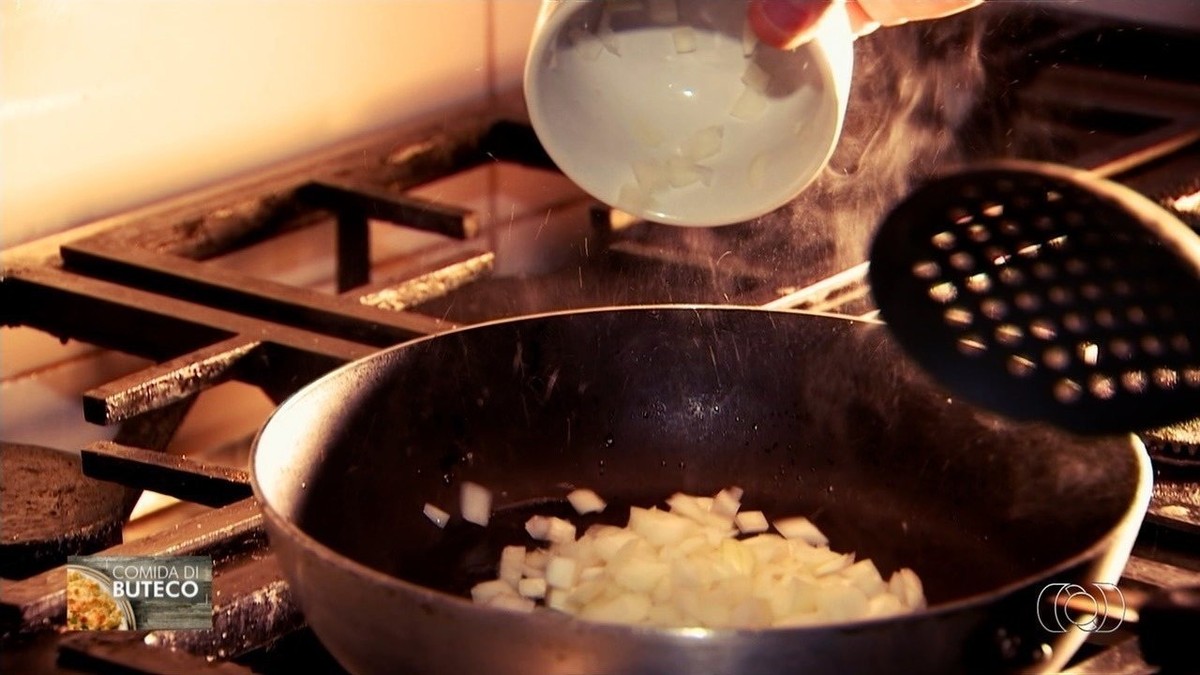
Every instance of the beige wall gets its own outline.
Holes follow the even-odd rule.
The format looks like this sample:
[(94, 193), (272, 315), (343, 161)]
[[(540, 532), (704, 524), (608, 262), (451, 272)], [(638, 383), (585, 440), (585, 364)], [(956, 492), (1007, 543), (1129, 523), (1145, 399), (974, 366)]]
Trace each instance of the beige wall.
[(0, 0), (0, 249), (310, 151), (346, 137), (429, 113), (448, 105), (484, 96), (489, 87), (519, 86), (524, 51), (539, 2), (531, 0)]

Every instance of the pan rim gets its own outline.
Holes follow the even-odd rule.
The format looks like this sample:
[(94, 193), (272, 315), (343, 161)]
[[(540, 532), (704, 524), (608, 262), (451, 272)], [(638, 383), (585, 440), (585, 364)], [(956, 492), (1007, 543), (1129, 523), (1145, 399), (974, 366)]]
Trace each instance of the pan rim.
[[(1108, 438), (1126, 437), (1136, 466), (1136, 481), (1127, 505), (1113, 526), (1084, 549), (1040, 571), (984, 592), (941, 603), (910, 614), (801, 626), (746, 629), (647, 626), (590, 622), (561, 612), (537, 611), (519, 616), (537, 623), (581, 622), (591, 631), (606, 631), (691, 640), (718, 640), (750, 635), (777, 634), (808, 634), (831, 630), (857, 629), (887, 623), (924, 621), (989, 605), (1028, 586), (1052, 579), (1066, 571), (1105, 559), (1107, 553), (1114, 569), (1098, 570), (1098, 576), (1111, 576), (1114, 583), (1126, 562), (1151, 500), (1153, 479), (1150, 458), (1140, 438), (1132, 433), (1112, 435)], [(511, 611), (474, 603), (471, 599), (428, 587), (382, 572), (333, 549), (309, 534), (273, 506), (259, 480), (258, 467), (263, 439), (275, 420), (326, 381), (413, 344), (497, 325), (524, 322), (535, 319), (619, 312), (676, 311), (727, 311), (801, 315), (872, 327), (886, 325), (881, 321), (815, 311), (720, 304), (684, 303), (572, 309), (525, 315), (461, 326), (393, 345), (335, 368), (298, 390), (273, 411), (254, 436), (249, 458), (251, 488), (265, 518), (294, 545), (327, 563), (389, 591), (422, 602), (449, 602), (454, 610), (496, 616), (511, 616)], [(304, 592), (296, 592), (302, 601)]]

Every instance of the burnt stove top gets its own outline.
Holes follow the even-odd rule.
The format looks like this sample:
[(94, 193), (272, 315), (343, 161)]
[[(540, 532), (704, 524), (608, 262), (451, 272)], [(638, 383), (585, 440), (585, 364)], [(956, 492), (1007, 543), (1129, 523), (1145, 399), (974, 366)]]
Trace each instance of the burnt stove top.
[[(405, 340), (487, 320), (568, 308), (655, 303), (710, 303), (783, 306), (860, 316), (872, 313), (861, 256), (871, 224), (911, 181), (965, 160), (1010, 156), (1066, 162), (1113, 177), (1186, 213), (1200, 184), (1200, 85), (1194, 72), (1161, 63), (1175, 53), (1195, 53), (1198, 39), (1037, 12), (1008, 16), (997, 10), (937, 28), (907, 27), (860, 44), (860, 56), (883, 75), (861, 84), (847, 123), (848, 136), (823, 183), (776, 215), (730, 228), (695, 230), (638, 222), (594, 202), (557, 173), (525, 121), (517, 96), (459, 110), (434, 123), (380, 133), (246, 180), (120, 216), (4, 254), (0, 312), (5, 326), (30, 326), (58, 337), (144, 358), (153, 365), (80, 393), (87, 421), (118, 428), (114, 439), (81, 448), (80, 479), (117, 486), (117, 520), (128, 515), (135, 495), (146, 489), (204, 506), (191, 516), (118, 543), (108, 539), (74, 548), (70, 553), (212, 555), (215, 561), (213, 630), (61, 634), (66, 580), (61, 547), (0, 579), (0, 667), (7, 672), (251, 672), (338, 671), (308, 631), (265, 539), (246, 473), (236, 465), (163, 452), (201, 393), (233, 380), (258, 388), (275, 404), (337, 365)], [(1148, 519), (1122, 584), (1146, 588), (1200, 582), (1200, 474), (1190, 460), (1199, 440), (1174, 429), (1168, 438)], [(900, 95), (882, 64), (895, 49), (915, 58), (952, 62), (963, 45), (982, 45), (989, 77), (981, 78), (974, 106), (959, 110), (940, 88), (935, 109), (912, 108), (904, 120), (874, 120), (865, 99)], [(1072, 672), (1150, 672), (1127, 630), (1089, 643)], [(873, 159), (899, 151), (875, 143), (900, 129), (899, 143), (920, 146), (884, 172)], [(917, 145), (915, 134), (952, 123), (959, 134)], [(1123, 45), (1117, 52), (1095, 46), (1107, 40)], [(233, 444), (243, 459), (248, 440)], [(1016, 55), (1001, 43), (1024, 45)]]

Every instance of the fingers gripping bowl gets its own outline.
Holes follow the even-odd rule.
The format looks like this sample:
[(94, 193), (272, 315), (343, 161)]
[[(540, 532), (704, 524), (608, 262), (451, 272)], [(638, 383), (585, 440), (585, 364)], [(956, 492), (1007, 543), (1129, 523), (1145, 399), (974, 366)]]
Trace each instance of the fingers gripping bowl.
[[(481, 325), (400, 345), (335, 371), (296, 394), (272, 416), (256, 440), (251, 467), (275, 553), (311, 627), (339, 661), (355, 672), (754, 672), (968, 672), (1017, 666), (998, 656), (997, 635), (1023, 636), (1027, 645), (1051, 644), (1055, 658), (1038, 664), (1048, 670), (1060, 665), (1084, 636), (1039, 633), (1036, 598), (1046, 583), (1077, 580), (1115, 581), (1129, 551), (1149, 496), (1148, 459), (1132, 438), (1083, 439), (1039, 426), (1008, 424), (947, 397), (907, 364), (881, 327), (817, 315), (734, 308), (658, 307), (568, 312)], [(604, 513), (619, 517), (622, 505), (648, 506), (675, 492), (713, 494), (736, 481), (768, 516), (806, 515), (828, 536), (830, 547), (871, 558), (884, 576), (910, 566), (923, 580), (929, 609), (898, 618), (755, 630), (664, 628), (589, 622), (546, 609), (520, 614), (471, 602), (471, 585), (495, 577), (502, 547), (525, 543), (527, 517), (559, 504), (574, 487), (589, 486), (609, 501)], [(488, 486), (494, 495), (488, 527), (466, 523), (457, 512), (441, 530), (422, 511), (427, 502), (453, 508), (466, 481)]]
[(852, 38), (846, 12), (828, 11), (814, 41), (788, 52), (758, 44), (746, 27), (746, 3), (721, 0), (612, 0), (545, 2), (527, 59), (524, 83), (530, 118), (537, 135), (560, 169), (592, 196), (623, 211), (655, 222), (692, 226), (715, 226), (750, 220), (786, 204), (818, 175), (834, 150), (841, 129), (852, 71)]

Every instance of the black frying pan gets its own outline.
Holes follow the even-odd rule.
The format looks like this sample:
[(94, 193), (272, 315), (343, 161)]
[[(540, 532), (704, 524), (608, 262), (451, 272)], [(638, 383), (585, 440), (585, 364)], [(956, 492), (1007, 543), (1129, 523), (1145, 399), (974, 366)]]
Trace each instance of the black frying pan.
[[(1060, 667), (1085, 637), (1080, 633), (1052, 634), (1039, 625), (1037, 596), (1052, 581), (1117, 581), (1148, 501), (1150, 480), (1145, 452), (1133, 437), (1082, 438), (1037, 425), (1008, 423), (949, 397), (906, 363), (881, 326), (818, 315), (742, 308), (658, 307), (562, 313), (489, 324), (407, 343), (337, 370), (298, 393), (274, 414), (257, 438), (251, 469), (275, 549), (315, 633), (341, 662), (356, 672), (549, 673), (973, 672)], [(655, 504), (673, 492), (712, 493), (733, 483), (745, 488), (747, 505), (775, 515), (808, 515), (829, 535), (832, 547), (872, 558), (886, 577), (898, 566), (913, 567), (924, 581), (931, 608), (917, 615), (829, 627), (743, 631), (684, 631), (592, 624), (547, 611), (526, 615), (473, 605), (462, 593), (475, 581), (493, 577), (500, 545), (523, 542), (520, 525), (533, 503), (543, 512), (575, 486), (590, 487), (618, 506)], [(479, 482), (496, 492), (494, 522), (485, 530), (459, 521), (440, 531), (421, 514), (426, 501), (455, 512), (462, 480)]]

